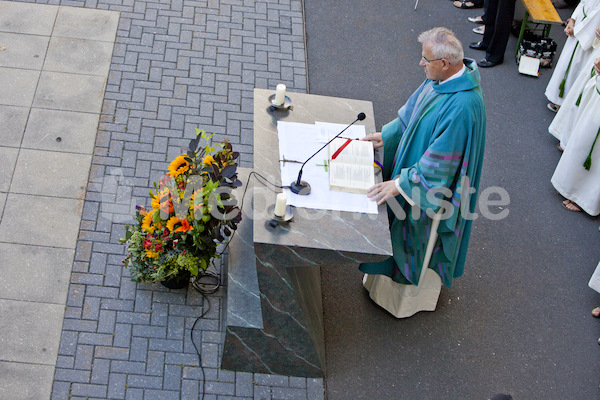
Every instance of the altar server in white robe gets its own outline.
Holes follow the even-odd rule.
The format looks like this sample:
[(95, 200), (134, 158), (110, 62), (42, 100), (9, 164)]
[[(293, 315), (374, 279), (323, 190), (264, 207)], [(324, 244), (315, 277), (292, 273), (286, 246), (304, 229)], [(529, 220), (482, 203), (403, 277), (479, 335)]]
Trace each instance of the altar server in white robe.
[(560, 141), (559, 151), (565, 148), (573, 130), (573, 126), (579, 107), (583, 90), (586, 84), (595, 72), (595, 68), (594, 63), (596, 58), (600, 57), (600, 25), (596, 29), (596, 37), (593, 43), (593, 51), (590, 57), (583, 67), (570, 90), (568, 94), (565, 98), (561, 107), (549, 127), (549, 132)]
[(567, 26), (564, 30), (568, 37), (556, 65), (552, 76), (546, 88), (545, 95), (550, 102), (547, 107), (556, 112), (562, 104), (565, 98), (586, 61), (592, 53), (592, 45), (595, 38), (595, 33), (596, 27), (600, 25), (600, 0), (581, 0), (571, 16), (567, 21)]
[(600, 135), (600, 88), (600, 80), (597, 75), (600, 71), (600, 58), (596, 58), (595, 63), (596, 75), (590, 78), (584, 87), (572, 134), (561, 158), (551, 179), (552, 184), (559, 193), (567, 199), (562, 203), (569, 211), (584, 211), (593, 216), (600, 215), (600, 144), (598, 139)]

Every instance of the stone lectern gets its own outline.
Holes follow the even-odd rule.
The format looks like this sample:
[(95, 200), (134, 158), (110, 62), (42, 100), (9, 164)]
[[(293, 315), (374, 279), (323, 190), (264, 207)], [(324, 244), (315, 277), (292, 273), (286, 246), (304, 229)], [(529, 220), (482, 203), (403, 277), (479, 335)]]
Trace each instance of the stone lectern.
[[(378, 215), (318, 210), (296, 209), (293, 220), (287, 224), (274, 227), (268, 224), (272, 217), (266, 210), (272, 210), (276, 195), (280, 190), (252, 179), (244, 203), (244, 217), (230, 245), (228, 258), (227, 299), (224, 325), (225, 334), (221, 368), (232, 370), (309, 377), (323, 377), (326, 373), (320, 269), (332, 265), (342, 265), (357, 269), (359, 262), (384, 260), (392, 254), (386, 207), (380, 205)], [(280, 181), (277, 120), (312, 124), (317, 121), (346, 124), (354, 121), (360, 111), (368, 116), (363, 122), (368, 133), (375, 131), (372, 104), (366, 101), (293, 93), (288, 93), (293, 109), (269, 111), (271, 90), (254, 89), (254, 170), (278, 185), (290, 185)], [(240, 178), (245, 184), (248, 171), (241, 169)]]

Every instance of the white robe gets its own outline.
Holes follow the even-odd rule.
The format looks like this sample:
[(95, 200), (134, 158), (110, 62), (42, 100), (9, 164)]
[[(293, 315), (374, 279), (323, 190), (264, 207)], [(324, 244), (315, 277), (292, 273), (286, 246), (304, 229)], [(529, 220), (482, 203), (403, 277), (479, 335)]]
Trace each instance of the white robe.
[(566, 148), (568, 142), (570, 137), (577, 112), (579, 108), (576, 104), (578, 99), (591, 76), (591, 72), (594, 67), (594, 60), (600, 56), (600, 41), (596, 41), (595, 48), (588, 60), (584, 65), (567, 96), (565, 98), (560, 109), (554, 118), (548, 129), (551, 134), (559, 140), (562, 148)]
[[(575, 21), (573, 37), (568, 37), (562, 50), (559, 59), (556, 64), (553, 74), (546, 88), (545, 94), (549, 101), (558, 105), (562, 105), (564, 100), (593, 50), (592, 45), (595, 38), (595, 30), (600, 24), (600, 0), (581, 0), (571, 16)], [(567, 68), (569, 70), (564, 87), (564, 93), (561, 98), (559, 88), (567, 72)]]
[(569, 142), (562, 155), (551, 179), (552, 184), (561, 195), (575, 203), (587, 213), (593, 216), (600, 215), (600, 140), (597, 141), (591, 157), (592, 163), (590, 170), (586, 170), (583, 165), (600, 128), (600, 80), (599, 76), (595, 76), (586, 83)]

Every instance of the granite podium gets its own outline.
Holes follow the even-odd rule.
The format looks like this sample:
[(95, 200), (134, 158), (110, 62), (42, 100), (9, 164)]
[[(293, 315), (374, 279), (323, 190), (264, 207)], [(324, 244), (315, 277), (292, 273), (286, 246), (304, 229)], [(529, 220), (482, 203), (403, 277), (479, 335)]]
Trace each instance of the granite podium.
[[(276, 195), (280, 190), (252, 179), (244, 202), (243, 219), (229, 247), (227, 279), (227, 293), (226, 312), (222, 313), (224, 320), (224, 340), (221, 368), (231, 370), (308, 377), (322, 377), (326, 374), (320, 268), (339, 264), (356, 269), (360, 262), (384, 260), (392, 254), (386, 206), (379, 206), (378, 215), (320, 210), (296, 209), (292, 222), (274, 227), (269, 224)], [(375, 131), (372, 103), (364, 101), (287, 92), (294, 109), (269, 111), (271, 90), (254, 89), (254, 170), (277, 185), (290, 185), (280, 180), (277, 120), (312, 124), (316, 121), (346, 124), (354, 121), (360, 111), (368, 116), (363, 122), (368, 133)], [(245, 185), (250, 170), (240, 169), (240, 178)]]

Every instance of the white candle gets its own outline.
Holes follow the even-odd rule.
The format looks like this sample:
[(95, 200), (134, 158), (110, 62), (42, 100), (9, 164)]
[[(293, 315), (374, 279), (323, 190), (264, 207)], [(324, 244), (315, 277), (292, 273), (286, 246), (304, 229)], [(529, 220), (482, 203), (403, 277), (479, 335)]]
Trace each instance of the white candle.
[(276, 91), (274, 103), (277, 105), (281, 105), (284, 104), (285, 100), (286, 86), (283, 84), (278, 84), (276, 87)]
[(278, 217), (283, 217), (285, 214), (287, 199), (287, 197), (285, 193), (278, 193), (276, 199), (275, 209), (274, 214)]

